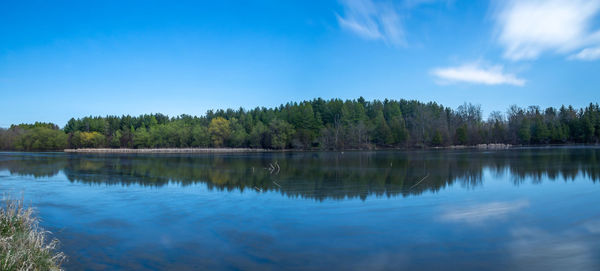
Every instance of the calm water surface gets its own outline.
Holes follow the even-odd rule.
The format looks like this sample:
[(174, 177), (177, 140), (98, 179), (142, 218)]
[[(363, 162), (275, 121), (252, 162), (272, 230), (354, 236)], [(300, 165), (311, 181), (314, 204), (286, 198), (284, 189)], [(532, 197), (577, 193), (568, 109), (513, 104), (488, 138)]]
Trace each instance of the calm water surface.
[(544, 148), (491, 151), (329, 152), (227, 154), (207, 155), (92, 155), (53, 153), (0, 153), (0, 192), (25, 197), (27, 203), (36, 207), (44, 227), (54, 233), (68, 257), (67, 270), (120, 270), (143, 269), (192, 270), (199, 269), (226, 270), (298, 270), (396, 270), (400, 269), (513, 270), (600, 270), (600, 148), (583, 148)]

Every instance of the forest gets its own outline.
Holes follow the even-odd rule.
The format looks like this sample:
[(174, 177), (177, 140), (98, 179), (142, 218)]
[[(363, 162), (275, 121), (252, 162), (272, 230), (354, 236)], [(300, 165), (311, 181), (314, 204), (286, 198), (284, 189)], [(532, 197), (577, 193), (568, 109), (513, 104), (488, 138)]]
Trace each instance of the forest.
[(249, 110), (244, 109), (210, 110), (203, 116), (183, 115), (172, 117), (162, 114), (149, 114), (137, 116), (91, 116), (69, 120), (62, 129), (57, 124), (40, 122), (14, 125), (7, 129), (0, 129), (0, 150), (41, 151), (62, 150), (66, 148), (192, 148), (196, 147), (286, 149), (373, 149), (441, 147), (455, 145), (472, 145), (494, 143), (519, 145), (570, 144), (596, 144), (600, 142), (600, 107), (592, 102), (586, 108), (575, 108), (571, 106), (551, 107), (543, 109), (538, 106), (523, 108), (513, 105), (505, 112), (493, 111), (485, 120), (480, 106), (466, 103), (454, 109), (433, 102), (425, 103), (414, 100), (378, 100), (368, 101), (361, 97), (354, 100), (331, 99), (325, 100), (320, 98), (301, 102), (292, 102), (272, 108), (259, 107)]

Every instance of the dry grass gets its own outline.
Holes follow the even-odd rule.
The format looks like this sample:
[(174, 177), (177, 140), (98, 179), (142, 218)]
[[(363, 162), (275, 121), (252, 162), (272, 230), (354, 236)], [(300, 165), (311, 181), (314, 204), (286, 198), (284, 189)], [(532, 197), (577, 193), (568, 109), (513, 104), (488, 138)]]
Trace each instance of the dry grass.
[(25, 208), (23, 204), (23, 200), (15, 200), (5, 197), (4, 202), (0, 211), (0, 270), (63, 270), (59, 267), (66, 257), (62, 252), (55, 251), (59, 241), (55, 239), (47, 240), (49, 232), (39, 227), (39, 219), (34, 216), (32, 208)]
[(262, 149), (244, 148), (151, 148), (141, 149), (119, 148), (81, 148), (79, 149), (65, 149), (64, 152), (71, 153), (153, 153), (151, 154), (160, 153), (170, 154), (181, 153), (235, 153), (258, 152), (262, 152), (273, 151), (271, 150)]

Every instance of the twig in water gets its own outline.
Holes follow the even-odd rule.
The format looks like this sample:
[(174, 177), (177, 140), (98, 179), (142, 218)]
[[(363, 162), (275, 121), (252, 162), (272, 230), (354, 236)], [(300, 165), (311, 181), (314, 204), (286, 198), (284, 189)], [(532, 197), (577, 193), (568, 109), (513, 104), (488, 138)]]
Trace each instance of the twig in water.
[(280, 188), (282, 187), (277, 183), (274, 181), (272, 182), (279, 187)]
[(429, 172), (427, 175), (418, 182), (409, 188), (409, 190), (415, 187), (421, 183), (423, 181), (429, 176)]
[(262, 192), (262, 189), (259, 188), (255, 186), (256, 187), (254, 187), (257, 191)]
[(270, 163), (268, 168), (264, 168), (268, 170), (269, 170), (270, 174), (273, 174), (275, 172), (276, 176), (280, 171), (280, 167), (276, 160), (274, 165), (271, 163)]

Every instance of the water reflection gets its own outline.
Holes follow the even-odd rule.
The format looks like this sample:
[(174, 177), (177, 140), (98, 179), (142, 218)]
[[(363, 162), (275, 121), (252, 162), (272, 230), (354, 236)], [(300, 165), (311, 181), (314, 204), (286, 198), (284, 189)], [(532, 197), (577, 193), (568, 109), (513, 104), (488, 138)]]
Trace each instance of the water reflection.
[[(599, 196), (600, 148), (539, 148), (506, 150), (489, 152), (478, 151), (346, 152), (261, 153), (226, 155), (69, 155), (61, 153), (0, 153), (0, 191), (23, 193), (39, 211), (43, 226), (56, 234), (69, 258), (66, 270), (300, 270), (399, 270), (600, 270), (600, 235)], [(277, 164), (281, 170), (271, 170), (270, 164)]]
[[(227, 155), (85, 155), (54, 153), (37, 154), (25, 153), (4, 153), (0, 158), (0, 170), (5, 169), (13, 175), (29, 175), (35, 177), (50, 177), (62, 171), (71, 182), (108, 185), (129, 185), (134, 184), (160, 187), (170, 183), (185, 185), (204, 183), (211, 189), (232, 191), (237, 190), (277, 191), (287, 196), (318, 199), (365, 198), (370, 195), (382, 196), (415, 195), (428, 191), (437, 191), (456, 182), (465, 187), (474, 187), (481, 185), (484, 171), (488, 170), (498, 175), (509, 174), (514, 184), (518, 185), (528, 178), (538, 183), (544, 180), (572, 180), (581, 175), (595, 182), (600, 178), (600, 148), (541, 148), (495, 151), (491, 152), (477, 151), (426, 151), (404, 152), (344, 152), (259, 153)], [(271, 165), (276, 164), (280, 169), (272, 170)]]
[(448, 207), (446, 211), (441, 216), (441, 220), (448, 222), (465, 223), (475, 225), (480, 225), (491, 220), (505, 219), (510, 214), (518, 211), (529, 206), (529, 201), (525, 200), (518, 200), (516, 201), (504, 201), (475, 204), (464, 207)]
[(508, 247), (515, 262), (520, 263), (511, 270), (597, 270), (597, 259), (594, 251), (597, 245), (588, 239), (592, 238), (589, 234), (594, 232), (581, 232), (581, 228), (576, 226), (571, 229), (556, 233), (551, 233), (539, 228), (527, 227), (516, 228), (511, 231), (511, 235), (513, 240), (509, 243)]

